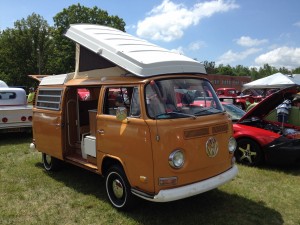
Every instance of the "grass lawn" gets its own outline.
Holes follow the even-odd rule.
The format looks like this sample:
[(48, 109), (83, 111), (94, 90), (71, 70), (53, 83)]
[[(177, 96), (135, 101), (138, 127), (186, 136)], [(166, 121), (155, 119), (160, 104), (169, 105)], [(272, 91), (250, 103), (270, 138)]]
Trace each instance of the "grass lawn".
[(168, 203), (154, 203), (141, 200), (135, 209), (129, 212), (121, 212), (113, 208), (109, 203), (106, 196), (103, 177), (67, 164), (60, 172), (46, 173), (41, 162), (41, 153), (29, 149), (30, 135), (20, 134), (0, 134), (0, 224), (81, 224), (143, 224), (147, 225), (164, 224), (176, 224), (189, 225), (193, 224), (226, 225), (234, 224), (239, 225), (286, 224), (293, 225), (300, 224), (300, 165), (284, 168), (273, 167), (251, 168), (239, 165), (239, 174), (233, 181), (219, 188), (197, 196), (186, 199)]

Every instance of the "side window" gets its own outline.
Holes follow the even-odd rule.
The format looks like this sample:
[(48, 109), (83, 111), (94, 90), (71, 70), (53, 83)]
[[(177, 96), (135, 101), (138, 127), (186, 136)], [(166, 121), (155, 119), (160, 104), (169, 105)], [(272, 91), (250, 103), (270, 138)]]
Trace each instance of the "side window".
[(104, 114), (112, 115), (116, 115), (116, 111), (118, 107), (126, 107), (128, 116), (137, 117), (140, 115), (140, 108), (139, 95), (138, 88), (136, 87), (109, 87), (106, 89), (105, 98), (104, 108), (103, 110)]
[(140, 104), (138, 88), (136, 87), (133, 88), (133, 89), (131, 101), (130, 110), (130, 116), (135, 117), (139, 117), (140, 115)]
[(37, 98), (36, 99), (36, 108), (46, 109), (55, 110), (60, 110), (61, 104), (61, 100), (62, 90), (64, 89), (39, 89)]

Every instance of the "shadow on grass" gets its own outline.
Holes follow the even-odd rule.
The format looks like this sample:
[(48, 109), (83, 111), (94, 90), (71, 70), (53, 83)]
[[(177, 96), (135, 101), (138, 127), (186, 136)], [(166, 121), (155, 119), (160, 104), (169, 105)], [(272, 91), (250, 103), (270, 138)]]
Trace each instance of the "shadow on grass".
[(290, 175), (299, 176), (300, 174), (300, 162), (298, 163), (297, 163), (286, 165), (272, 165), (268, 164), (259, 166), (258, 168), (261, 169), (269, 171), (276, 171), (285, 173)]
[[(281, 214), (273, 209), (266, 206), (264, 202), (254, 202), (242, 196), (228, 193), (216, 189), (190, 198), (172, 202), (164, 203), (155, 203), (142, 200), (138, 200), (136, 207), (130, 211), (124, 212), (120, 211), (119, 213), (136, 221), (137, 224), (153, 225), (160, 224), (185, 224), (183, 225), (199, 224), (222, 225), (241, 224), (245, 225), (249, 224), (266, 224), (279, 225), (284, 223)], [(72, 165), (65, 164), (60, 172), (45, 172), (50, 177), (81, 193), (88, 195), (93, 195), (100, 201), (104, 201), (108, 202), (106, 195), (104, 179), (98, 175)], [(41, 163), (37, 163), (36, 167), (43, 167)]]
[(28, 142), (28, 147), (29, 145), (29, 144), (32, 140), (32, 133), (20, 132), (13, 132), (11, 133), (0, 133), (0, 145), (7, 145), (16, 144), (20, 144)]

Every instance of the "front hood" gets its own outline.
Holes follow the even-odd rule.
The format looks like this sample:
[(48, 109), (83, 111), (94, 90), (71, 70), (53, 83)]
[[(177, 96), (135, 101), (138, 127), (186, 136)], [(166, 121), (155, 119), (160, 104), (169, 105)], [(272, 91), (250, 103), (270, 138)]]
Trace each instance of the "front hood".
[(276, 92), (264, 99), (255, 106), (244, 115), (238, 122), (239, 123), (243, 121), (254, 117), (263, 118), (281, 103), (286, 99), (291, 99), (293, 95), (297, 93), (299, 91), (299, 87), (298, 86), (294, 86), (284, 89), (280, 90)]

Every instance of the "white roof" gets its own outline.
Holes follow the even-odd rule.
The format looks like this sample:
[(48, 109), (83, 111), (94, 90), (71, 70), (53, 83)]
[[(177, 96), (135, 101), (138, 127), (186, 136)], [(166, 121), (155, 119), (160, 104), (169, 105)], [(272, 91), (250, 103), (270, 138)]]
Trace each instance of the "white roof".
[[(2, 87), (0, 89), (0, 105), (2, 110), (3, 108), (3, 106), (12, 106), (21, 105), (25, 105), (27, 104), (26, 93), (24, 89), (22, 88), (14, 88), (6, 87), (8, 88)], [(13, 97), (12, 99), (9, 97)]]
[(116, 29), (104, 26), (88, 24), (72, 24), (65, 35), (72, 40), (110, 61), (133, 74), (143, 77), (153, 76), (161, 74), (182, 73), (201, 73), (207, 74), (204, 65), (190, 58), (168, 50), (155, 45), (142, 39), (140, 39), (129, 34)]
[(0, 80), (0, 87), (3, 88), (1, 87), (6, 88), (9, 86), (4, 82), (5, 81)]
[(256, 80), (249, 83), (244, 84), (243, 86), (243, 90), (251, 88), (256, 88), (260, 89), (265, 88), (284, 88), (297, 85), (300, 85), (300, 76), (299, 74), (287, 75), (280, 73), (275, 73), (275, 74), (259, 79)]
[(74, 74), (75, 73), (71, 73), (67, 74), (53, 75), (50, 75), (46, 77), (42, 78), (41, 83), (40, 81), (40, 85), (58, 85), (66, 83), (68, 81), (73, 78)]

